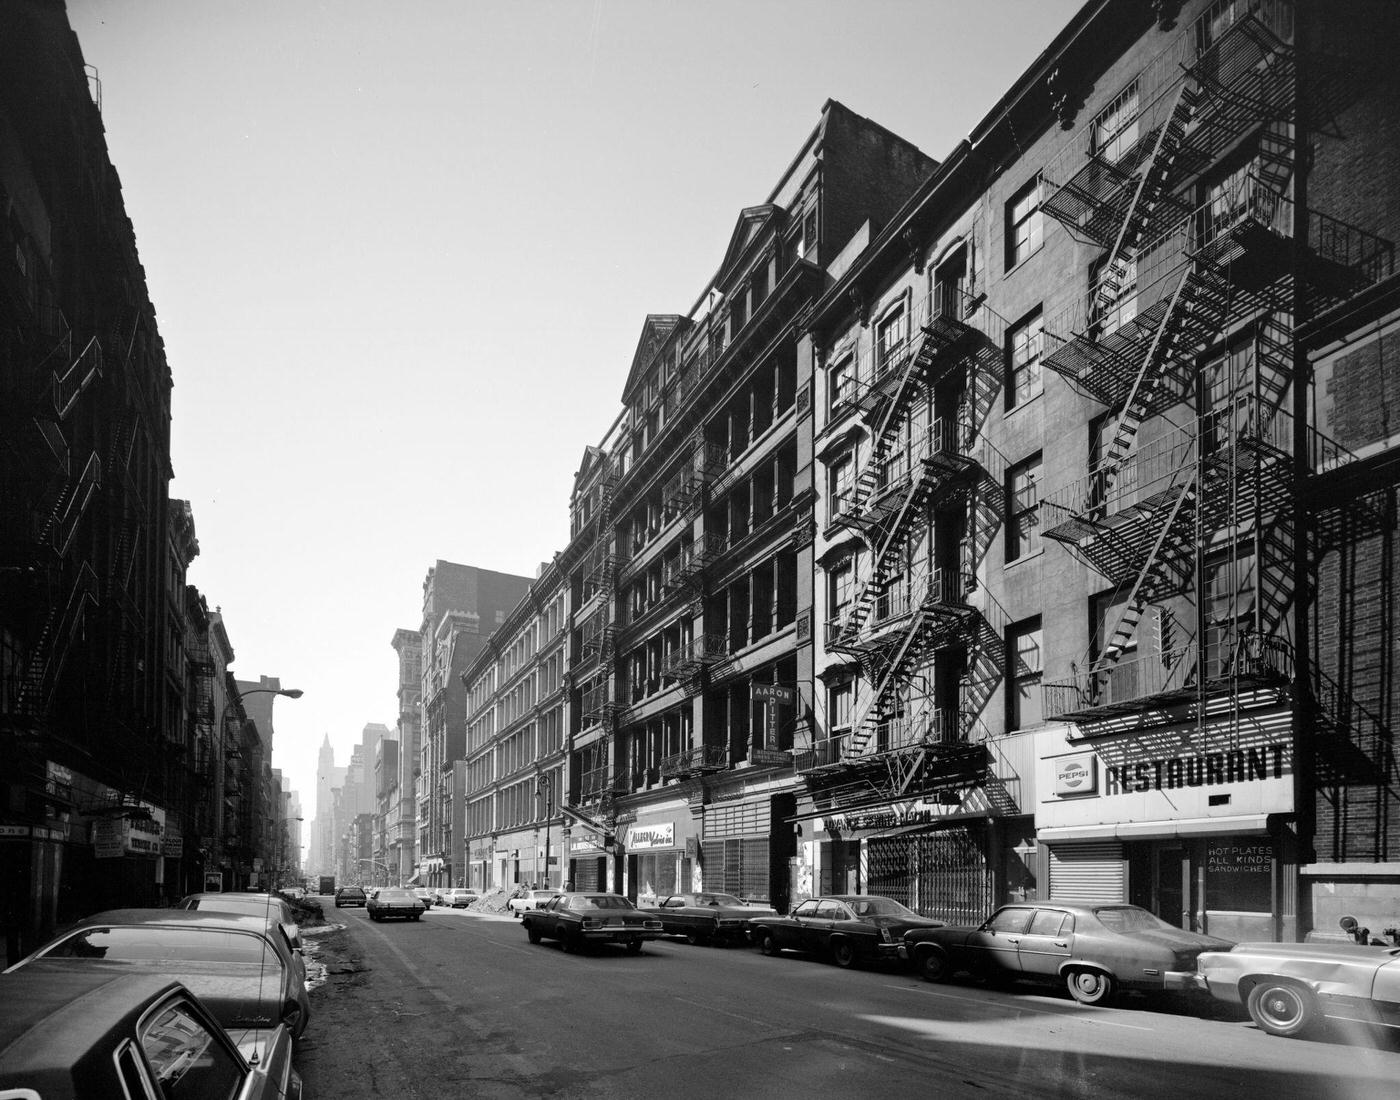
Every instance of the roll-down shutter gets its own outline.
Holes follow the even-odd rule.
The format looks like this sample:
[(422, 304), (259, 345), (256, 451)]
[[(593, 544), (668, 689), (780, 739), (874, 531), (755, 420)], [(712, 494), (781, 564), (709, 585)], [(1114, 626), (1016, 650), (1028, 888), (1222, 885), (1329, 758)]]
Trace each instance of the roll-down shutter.
[(1051, 846), (1050, 851), (1050, 872), (1049, 895), (1051, 900), (1094, 904), (1125, 901), (1125, 866), (1121, 842), (1109, 841), (1100, 843), (1080, 843)]

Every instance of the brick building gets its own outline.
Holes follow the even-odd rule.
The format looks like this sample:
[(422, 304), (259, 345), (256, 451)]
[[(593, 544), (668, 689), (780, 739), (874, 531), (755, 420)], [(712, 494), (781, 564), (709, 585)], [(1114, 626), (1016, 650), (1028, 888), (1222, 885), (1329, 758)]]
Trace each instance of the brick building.
[(1153, 5), (1112, 0), (1086, 6), (905, 207), (832, 284), (811, 313), (822, 494), (817, 547), (822, 740), (797, 757), (817, 835), (800, 852), (814, 883), (891, 894), (934, 916), (972, 918), (1006, 897), (1135, 901), (1172, 922), (1233, 938), (1284, 939), (1334, 927), (1342, 909), (1374, 928), (1400, 925), (1395, 766), (1388, 720), (1394, 705), (1394, 430), (1386, 418), (1397, 369), (1393, 338), (1397, 80), (1378, 48), (1397, 18), (1393, 6), (1237, 0)]

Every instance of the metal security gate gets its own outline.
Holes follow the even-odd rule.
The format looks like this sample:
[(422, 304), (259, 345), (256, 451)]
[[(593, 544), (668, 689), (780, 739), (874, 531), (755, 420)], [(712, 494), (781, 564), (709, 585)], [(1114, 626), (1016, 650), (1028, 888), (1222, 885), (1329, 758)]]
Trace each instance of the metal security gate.
[(1121, 842), (1111, 841), (1099, 843), (1082, 843), (1050, 846), (1049, 855), (1049, 896), (1051, 900), (1092, 904), (1126, 901), (1125, 863)]
[(716, 839), (702, 842), (702, 873), (705, 889), (730, 893), (746, 900), (769, 900), (770, 857), (768, 837)]
[(993, 906), (993, 878), (980, 839), (963, 827), (909, 836), (873, 838), (868, 841), (868, 869), (869, 893), (891, 897), (923, 915), (961, 924), (981, 922)]

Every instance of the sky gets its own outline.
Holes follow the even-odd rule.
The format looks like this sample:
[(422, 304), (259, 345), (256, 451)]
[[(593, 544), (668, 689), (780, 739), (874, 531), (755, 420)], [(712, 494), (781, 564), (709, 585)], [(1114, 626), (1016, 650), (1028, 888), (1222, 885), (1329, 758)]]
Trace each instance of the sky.
[(366, 723), (396, 724), (396, 628), (419, 629), (424, 575), (438, 558), (530, 577), (568, 541), (568, 496), (585, 447), (599, 442), (621, 409), (621, 391), (647, 313), (688, 313), (718, 266), (741, 209), (764, 202), (832, 98), (942, 160), (987, 113), (1082, 5), (1079, 0), (111, 0), (67, 0), (84, 59), (98, 70), (104, 124), (173, 375), (172, 497), (191, 501), (200, 549), (188, 578), (224, 616), (240, 680), (274, 675), (304, 697), (276, 700), (273, 761), (299, 793), (308, 824), (315, 813), (317, 751), (327, 735), (342, 766)]

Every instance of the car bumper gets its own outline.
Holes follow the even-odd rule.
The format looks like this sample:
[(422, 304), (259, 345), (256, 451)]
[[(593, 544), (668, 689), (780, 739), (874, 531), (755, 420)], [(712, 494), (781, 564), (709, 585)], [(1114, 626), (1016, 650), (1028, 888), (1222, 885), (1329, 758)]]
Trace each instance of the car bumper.
[(662, 937), (664, 933), (660, 930), (644, 929), (623, 929), (583, 929), (578, 934), (585, 940), (591, 942), (626, 942), (638, 940), (654, 940)]
[(1165, 971), (1163, 975), (1163, 989), (1170, 991), (1191, 991), (1202, 990), (1206, 989), (1202, 976), (1194, 971)]

